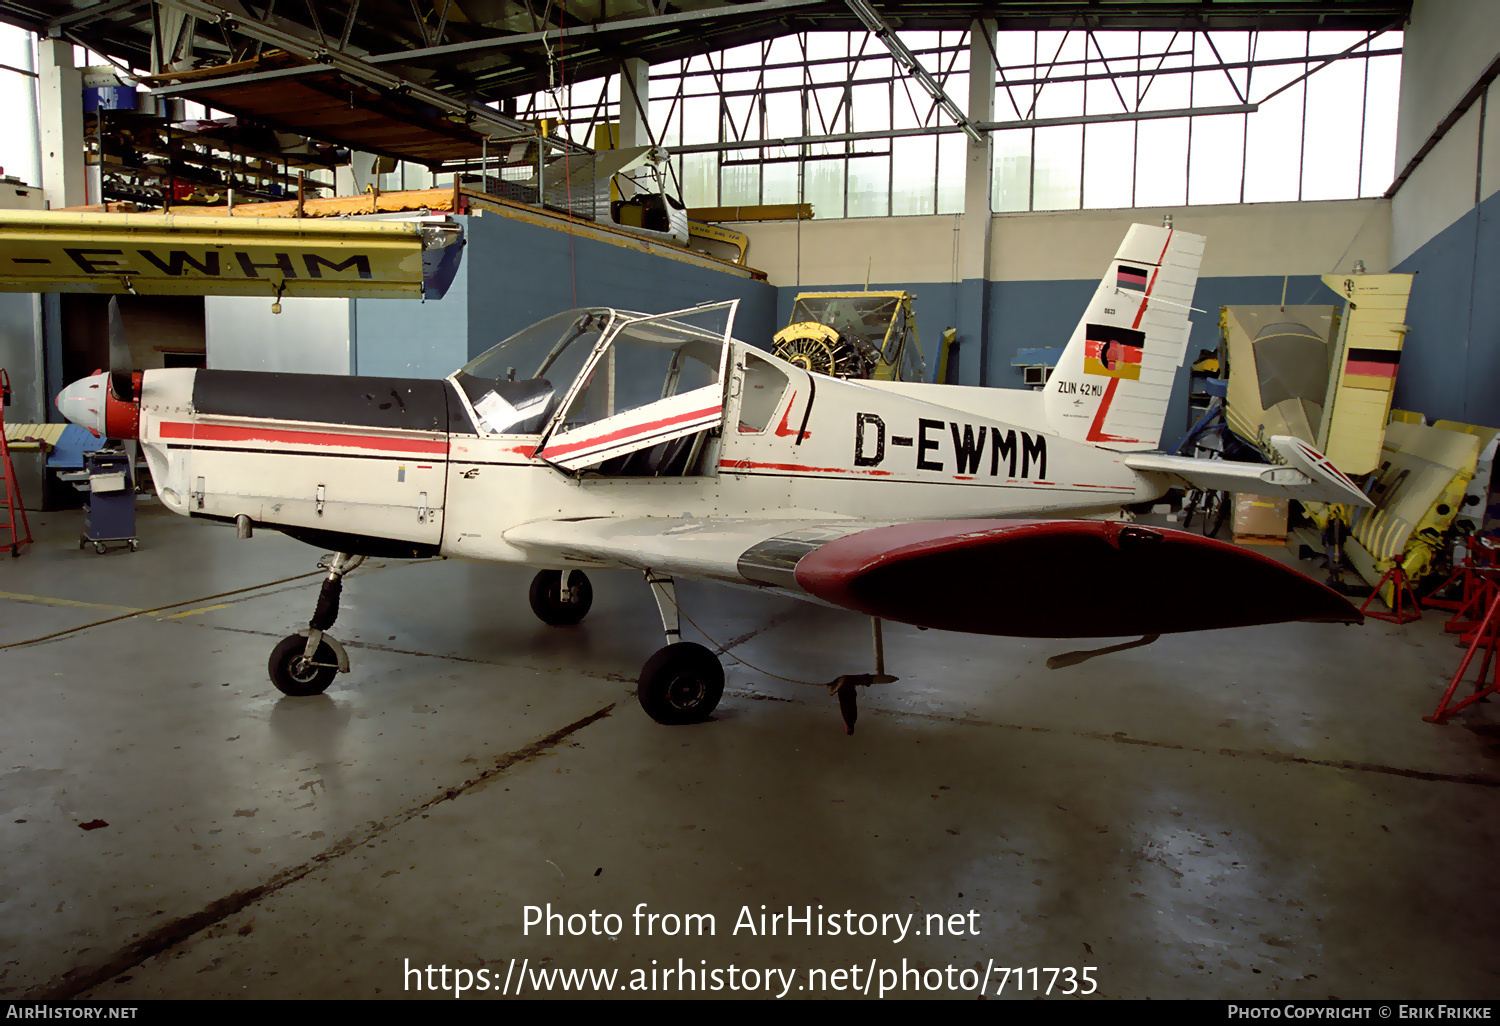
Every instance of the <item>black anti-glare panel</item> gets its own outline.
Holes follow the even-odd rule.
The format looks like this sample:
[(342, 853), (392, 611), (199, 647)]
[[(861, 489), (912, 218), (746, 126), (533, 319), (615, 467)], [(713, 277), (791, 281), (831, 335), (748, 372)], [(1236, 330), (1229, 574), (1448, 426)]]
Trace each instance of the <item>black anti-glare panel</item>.
[(216, 370), (198, 370), (192, 396), (195, 413), (409, 430), (446, 431), (448, 425), (447, 384), (439, 380)]

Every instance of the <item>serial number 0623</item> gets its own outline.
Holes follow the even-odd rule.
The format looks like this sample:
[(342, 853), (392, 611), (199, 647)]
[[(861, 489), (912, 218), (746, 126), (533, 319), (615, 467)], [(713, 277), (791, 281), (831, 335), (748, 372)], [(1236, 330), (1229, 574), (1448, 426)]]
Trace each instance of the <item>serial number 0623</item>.
[(1092, 977), (1097, 967), (1088, 966), (1084, 967), (1034, 967), (1030, 968), (1010, 967), (992, 969), (992, 978), (999, 976), (999, 983), (994, 992), (997, 995), (1005, 993), (1007, 989), (1018, 992), (1028, 991), (1045, 995), (1088, 995), (1097, 991), (1097, 981)]

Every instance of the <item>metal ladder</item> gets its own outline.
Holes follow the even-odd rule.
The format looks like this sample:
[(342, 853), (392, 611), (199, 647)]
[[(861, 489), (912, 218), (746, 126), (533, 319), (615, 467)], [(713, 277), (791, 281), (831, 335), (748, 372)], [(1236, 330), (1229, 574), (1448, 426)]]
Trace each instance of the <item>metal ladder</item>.
[[(0, 367), (0, 488), (4, 494), (3, 505), (9, 518), (0, 525), (0, 540), (9, 535), (9, 541), (0, 543), (8, 544), (13, 558), (20, 556), (21, 546), (31, 544), (33, 540), (15, 474), (4, 427), (4, 408), (11, 401), (11, 389), (7, 372)], [(19, 516), (20, 534), (16, 530), (18, 512)]]

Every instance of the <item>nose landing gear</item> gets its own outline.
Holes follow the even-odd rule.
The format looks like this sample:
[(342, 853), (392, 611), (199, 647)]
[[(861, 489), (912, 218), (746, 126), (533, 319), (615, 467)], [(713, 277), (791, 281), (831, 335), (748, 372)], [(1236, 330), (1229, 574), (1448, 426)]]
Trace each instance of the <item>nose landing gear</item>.
[(323, 693), (338, 672), (349, 672), (350, 666), (346, 651), (338, 641), (324, 633), (337, 619), (344, 577), (364, 561), (364, 556), (335, 553), (327, 561), (328, 576), (323, 582), (315, 611), (307, 629), (286, 637), (273, 649), (268, 664), (268, 671), (272, 682), (279, 691), (290, 696), (304, 697)]

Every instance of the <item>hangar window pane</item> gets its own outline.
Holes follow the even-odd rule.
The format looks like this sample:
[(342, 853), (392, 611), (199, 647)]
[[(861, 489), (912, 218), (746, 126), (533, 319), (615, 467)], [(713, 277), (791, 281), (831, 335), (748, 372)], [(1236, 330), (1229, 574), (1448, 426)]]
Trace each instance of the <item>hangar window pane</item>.
[(717, 162), (716, 155), (709, 153), (691, 153), (684, 155), (682, 173), (683, 202), (687, 207), (719, 205), (717, 183)]
[(1381, 196), (1395, 178), (1396, 119), (1392, 114), (1398, 107), (1400, 76), (1400, 55), (1368, 58), (1368, 75), (1360, 192), (1361, 196)]
[(1140, 121), (1137, 126), (1137, 159), (1134, 206), (1183, 205), (1187, 200), (1189, 118)]
[[(1340, 60), (1319, 71), (1308, 79), (1304, 125), (1304, 154), (1301, 199), (1312, 200), (1345, 198), (1359, 195), (1360, 139), (1364, 116), (1364, 60)], [(1321, 41), (1327, 51), (1343, 50), (1361, 37), (1357, 35), (1353, 41)]]
[(1301, 162), (1303, 85), (1297, 84), (1262, 107), (1249, 121), (1247, 132), (1243, 202), (1295, 201), (1297, 197)]
[[(814, 217), (820, 219), (844, 217), (845, 161), (840, 159), (825, 159), (805, 162), (803, 202), (812, 204)], [(833, 144), (819, 144), (811, 147), (815, 153), (820, 149), (826, 152), (834, 150)]]
[(993, 186), (992, 207), (997, 213), (1030, 210), (1030, 198), (1032, 167), (1032, 130), (1021, 129), (993, 133)]
[[(1124, 114), (1133, 108), (1135, 90), (1133, 81), (1127, 79), (1112, 79), (1106, 78), (1086, 82), (1085, 87), (1085, 105), (1084, 112), (1090, 115)], [(1136, 62), (1110, 61), (1109, 68), (1115, 71), (1133, 70)], [(1105, 64), (1095, 60), (1087, 66), (1089, 74), (1106, 74)]]
[(936, 212), (942, 214), (962, 212), (965, 186), (965, 170), (968, 148), (968, 137), (964, 133), (956, 132), (937, 137), (938, 154)]
[(890, 158), (886, 156), (873, 156), (848, 160), (848, 217), (885, 216), (890, 213)]
[(1084, 130), (1083, 185), (1082, 206), (1090, 208), (1121, 208), (1131, 206), (1134, 179), (1135, 125), (1129, 122), (1110, 122), (1087, 125)]
[(1245, 115), (1220, 115), (1192, 119), (1187, 204), (1218, 204), (1238, 202), (1242, 180)]
[(1034, 33), (1018, 32), (997, 32), (994, 42), (994, 52), (998, 67), (997, 95), (994, 106), (996, 119), (1000, 121), (1025, 119), (1031, 109), (1035, 93), (1035, 85), (1028, 81), (1040, 77), (1033, 66), (1036, 59), (1036, 37)]
[(859, 132), (884, 130), (891, 128), (891, 92), (889, 83), (880, 83), (855, 86), (851, 91), (850, 99), (853, 117), (852, 130)]
[(731, 68), (753, 68), (758, 66), (763, 58), (760, 44), (756, 43), (733, 48), (723, 51), (723, 66)]
[(721, 184), (719, 205), (729, 206), (740, 205), (751, 205), (760, 203), (760, 177), (761, 167), (757, 164), (737, 164), (721, 167)]
[(682, 104), (683, 115), (682, 122), (682, 142), (686, 144), (720, 142), (718, 104), (713, 97), (686, 97)]
[(1082, 141), (1082, 125), (1037, 128), (1035, 132), (1035, 177), (1032, 210), (1078, 209), (1081, 204)]
[(892, 140), (893, 174), (891, 213), (897, 215), (931, 214), (935, 212), (935, 180), (933, 172), (937, 157), (937, 141), (935, 136), (897, 138)]
[(798, 202), (798, 171), (796, 162), (764, 164), (762, 178), (762, 202), (766, 204), (793, 204)]
[(1084, 83), (1064, 82), (1045, 86), (1039, 89), (1036, 99), (1034, 116), (1038, 118), (1052, 118), (1075, 117), (1084, 114)]

